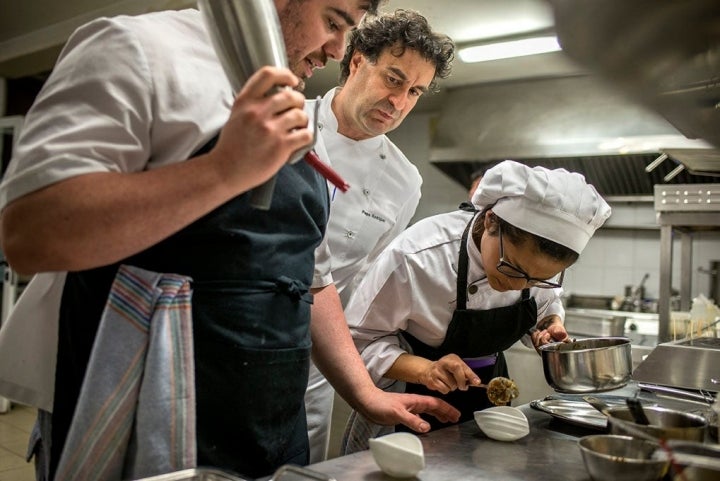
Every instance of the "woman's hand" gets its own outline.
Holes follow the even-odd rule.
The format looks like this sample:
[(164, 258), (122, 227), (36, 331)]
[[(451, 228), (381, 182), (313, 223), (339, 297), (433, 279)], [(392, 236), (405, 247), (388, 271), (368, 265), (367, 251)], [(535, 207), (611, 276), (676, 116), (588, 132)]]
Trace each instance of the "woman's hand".
[(471, 386), (476, 386), (481, 384), (481, 380), (461, 358), (455, 354), (449, 354), (436, 361), (430, 362), (424, 370), (420, 373), (419, 382), (429, 389), (437, 391), (443, 394), (459, 389), (463, 391), (467, 390)]
[(546, 344), (554, 342), (570, 342), (571, 340), (559, 316), (553, 315), (542, 320), (531, 334), (531, 339), (536, 350), (539, 350), (539, 347)]

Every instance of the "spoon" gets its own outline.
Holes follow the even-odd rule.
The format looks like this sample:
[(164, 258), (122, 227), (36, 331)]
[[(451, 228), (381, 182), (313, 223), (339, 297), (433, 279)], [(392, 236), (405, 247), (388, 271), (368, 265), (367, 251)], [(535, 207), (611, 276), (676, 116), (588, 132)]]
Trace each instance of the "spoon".
[(593, 396), (584, 396), (581, 398), (593, 407), (604, 415), (610, 420), (610, 414), (608, 410), (609, 406), (605, 402), (598, 398)]
[(499, 376), (492, 379), (486, 384), (470, 385), (471, 386), (486, 389), (488, 398), (491, 403), (497, 406), (506, 405), (519, 396), (519, 389), (514, 381), (505, 377)]
[(626, 398), (626, 403), (633, 418), (636, 423), (642, 425), (649, 425), (650, 422), (645, 413), (641, 402), (636, 398)]

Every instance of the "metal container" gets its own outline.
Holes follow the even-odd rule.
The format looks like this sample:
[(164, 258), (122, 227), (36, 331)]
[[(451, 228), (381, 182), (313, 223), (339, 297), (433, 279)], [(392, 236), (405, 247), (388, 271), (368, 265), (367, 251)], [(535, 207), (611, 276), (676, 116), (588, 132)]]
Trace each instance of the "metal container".
[[(280, 23), (274, 3), (270, 0), (198, 0), (198, 6), (208, 31), (214, 48), (234, 92), (239, 92), (247, 79), (255, 72), (263, 66), (289, 67)], [(275, 185), (275, 176), (265, 183), (253, 189), (250, 202), (253, 207), (263, 210), (268, 210), (271, 204)]]
[[(193, 468), (140, 479), (134, 481), (248, 481), (244, 478), (241, 478), (222, 470), (214, 468)], [(307, 468), (287, 464), (282, 466), (275, 471), (272, 477), (269, 481), (336, 481), (335, 479), (325, 474), (314, 471)]]
[(194, 468), (143, 478), (135, 481), (247, 481), (243, 478), (241, 478), (221, 470), (210, 468)]
[(644, 425), (636, 423), (628, 407), (624, 406), (616, 406), (606, 409), (611, 419), (609, 424), (611, 433), (618, 434), (629, 434), (617, 423), (612, 422), (613, 417), (628, 422), (632, 427), (658, 438), (703, 442), (706, 434), (708, 423), (704, 417), (697, 414), (655, 406), (642, 407), (650, 424)]
[(720, 477), (720, 445), (716, 445), (693, 442), (681, 441), (675, 441), (670, 443), (676, 463), (684, 468), (683, 473), (686, 481), (717, 481)]
[(544, 373), (547, 383), (557, 391), (567, 393), (589, 393), (606, 391), (620, 388), (627, 384), (631, 377), (632, 365), (631, 344), (629, 339), (624, 337), (605, 337), (587, 339), (566, 343), (559, 342), (545, 345), (540, 348)]
[(603, 337), (624, 336), (627, 313), (603, 309), (569, 308), (566, 310), (564, 326), (568, 332), (577, 335), (584, 335), (596, 337)]
[(605, 435), (592, 435), (581, 438), (578, 442), (584, 463), (590, 477), (594, 481), (612, 480), (617, 481), (653, 481), (661, 479), (668, 471), (670, 463), (667, 458), (654, 459), (653, 454), (661, 448), (658, 443), (633, 438), (629, 436)]

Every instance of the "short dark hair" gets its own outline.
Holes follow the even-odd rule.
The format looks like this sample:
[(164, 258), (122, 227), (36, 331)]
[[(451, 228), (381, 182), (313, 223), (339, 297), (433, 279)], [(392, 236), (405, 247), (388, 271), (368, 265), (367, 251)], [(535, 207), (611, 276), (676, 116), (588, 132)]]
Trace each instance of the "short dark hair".
[(433, 31), (425, 17), (414, 10), (397, 9), (393, 12), (365, 18), (361, 24), (350, 32), (346, 52), (341, 62), (340, 85), (344, 84), (348, 77), (350, 60), (356, 51), (362, 53), (370, 62), (375, 63), (383, 51), (388, 48), (393, 48), (392, 53), (397, 56), (402, 55), (408, 48), (416, 51), (435, 66), (435, 74), (430, 85), (430, 91), (437, 91), (436, 78), (447, 78), (451, 72), (451, 65), (454, 58), (455, 43), (448, 36)]
[[(493, 212), (491, 215), (491, 221), (499, 226), (513, 244), (518, 245), (528, 241), (535, 245), (540, 252), (559, 262), (567, 262), (572, 265), (578, 260), (579, 254), (568, 247), (538, 235), (531, 233), (513, 225), (501, 218)], [(483, 233), (485, 229), (483, 220), (487, 212), (494, 207), (495, 203), (484, 208), (479, 215), (479, 220), (474, 224), (473, 228), (472, 237), (478, 246)], [(498, 235), (497, 230), (488, 234), (494, 236)]]

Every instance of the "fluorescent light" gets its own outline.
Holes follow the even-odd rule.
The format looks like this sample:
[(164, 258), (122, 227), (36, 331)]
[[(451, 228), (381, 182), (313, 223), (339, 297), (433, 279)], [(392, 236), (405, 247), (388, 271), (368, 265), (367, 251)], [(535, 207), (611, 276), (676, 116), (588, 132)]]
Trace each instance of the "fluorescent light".
[(527, 38), (502, 42), (464, 47), (459, 50), (458, 55), (463, 62), (470, 63), (517, 57), (550, 52), (562, 50), (555, 36), (543, 36), (539, 37)]

